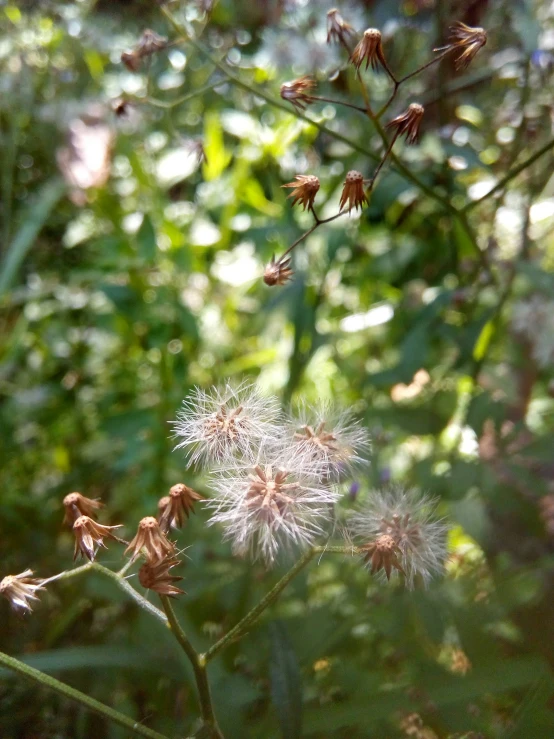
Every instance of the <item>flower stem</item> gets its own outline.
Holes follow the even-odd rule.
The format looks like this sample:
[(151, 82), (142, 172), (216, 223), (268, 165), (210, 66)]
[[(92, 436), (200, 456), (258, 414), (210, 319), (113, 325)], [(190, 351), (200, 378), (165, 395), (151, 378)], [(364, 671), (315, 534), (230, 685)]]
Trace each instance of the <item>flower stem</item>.
[(108, 720), (123, 727), (133, 734), (154, 739), (167, 739), (167, 737), (144, 726), (138, 722), (53, 677), (42, 672), (0, 651), (0, 663), (9, 669), (45, 687), (54, 691), (63, 696), (80, 704)]
[(204, 655), (198, 654), (187, 637), (177, 618), (169, 597), (160, 595), (161, 600), (171, 631), (187, 656), (192, 666), (198, 691), (203, 722), (206, 729), (210, 732), (209, 736), (215, 739), (223, 739), (223, 736), (217, 724), (213, 708)]

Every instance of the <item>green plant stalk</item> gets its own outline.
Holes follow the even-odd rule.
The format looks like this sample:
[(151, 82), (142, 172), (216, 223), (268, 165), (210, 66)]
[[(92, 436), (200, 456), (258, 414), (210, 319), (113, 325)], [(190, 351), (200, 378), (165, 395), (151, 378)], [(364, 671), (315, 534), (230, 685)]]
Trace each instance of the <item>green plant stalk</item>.
[(191, 663), (193, 669), (199, 697), (202, 717), (205, 727), (209, 729), (213, 737), (217, 739), (224, 739), (222, 735), (215, 718), (206, 668), (206, 662), (203, 658), (203, 655), (199, 655), (194, 648), (182, 628), (175, 614), (169, 596), (159, 595), (169, 624), (170, 629)]
[(168, 739), (167, 737), (142, 725), (136, 721), (53, 677), (42, 672), (0, 651), (0, 664), (13, 671), (79, 704), (110, 721), (123, 727), (133, 734), (154, 739)]

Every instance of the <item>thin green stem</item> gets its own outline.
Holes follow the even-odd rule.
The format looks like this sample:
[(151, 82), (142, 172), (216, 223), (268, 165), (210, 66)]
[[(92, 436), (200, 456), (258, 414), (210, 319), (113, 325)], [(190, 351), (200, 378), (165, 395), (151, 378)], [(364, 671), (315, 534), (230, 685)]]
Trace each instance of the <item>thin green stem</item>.
[(321, 96), (313, 96), (312, 94), (311, 98), (318, 101), (332, 103), (330, 104), (341, 105), (353, 109), (364, 114), (366, 112), (365, 108), (339, 100), (328, 98)]
[(112, 722), (121, 726), (133, 734), (154, 739), (168, 739), (166, 736), (147, 728), (138, 722), (53, 677), (42, 672), (0, 651), (0, 664), (13, 671), (63, 696), (68, 699), (76, 702), (95, 713)]
[(137, 605), (146, 612), (155, 617), (164, 624), (168, 622), (163, 612), (157, 608), (142, 596), (128, 583), (126, 579), (119, 576), (119, 574), (95, 562), (93, 562), (91, 569), (104, 575), (116, 583), (118, 587), (126, 593), (130, 598), (134, 600)]
[(194, 648), (186, 635), (179, 622), (174, 611), (169, 597), (160, 595), (161, 600), (171, 631), (187, 656), (192, 666), (198, 691), (201, 709), (202, 718), (206, 727), (211, 733), (211, 737), (223, 739), (222, 735), (215, 718), (206, 668), (206, 661), (203, 655), (199, 655)]
[(182, 104), (209, 91), (222, 84), (221, 80), (219, 80), (203, 86), (172, 101), (165, 101), (150, 97), (141, 97), (134, 95), (127, 95), (126, 98), (131, 101), (142, 104), (147, 104), (164, 109), (171, 109), (177, 107)]
[(491, 197), (497, 192), (503, 190), (508, 183), (554, 147), (554, 139), (551, 140), (523, 162), (510, 170), (493, 188), (480, 198), (465, 205), (461, 212), (466, 213), (471, 210), (484, 201)]

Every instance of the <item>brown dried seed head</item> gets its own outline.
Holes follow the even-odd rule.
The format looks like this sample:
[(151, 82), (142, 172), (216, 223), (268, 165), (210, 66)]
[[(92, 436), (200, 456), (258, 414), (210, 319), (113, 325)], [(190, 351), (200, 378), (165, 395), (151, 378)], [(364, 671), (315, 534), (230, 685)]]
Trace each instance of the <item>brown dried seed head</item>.
[(349, 38), (354, 36), (355, 32), (352, 26), (344, 21), (337, 8), (333, 8), (327, 12), (327, 43), (338, 42), (348, 49)]
[(63, 503), (65, 510), (65, 515), (63, 523), (72, 526), (77, 518), (82, 515), (92, 517), (96, 517), (96, 511), (104, 506), (98, 499), (91, 499), (84, 496), (78, 492), (74, 492), (64, 496)]
[(121, 61), (124, 65), (129, 71), (136, 72), (140, 69), (141, 61), (141, 57), (137, 52), (133, 51), (134, 52), (123, 52), (121, 55)]
[(481, 48), (487, 43), (487, 33), (482, 27), (472, 27), (458, 21), (450, 27), (450, 34), (448, 42), (445, 46), (434, 49), (435, 52), (453, 51), (458, 50), (462, 52), (455, 60), (455, 67), (457, 71), (461, 71), (467, 67)]
[(317, 87), (316, 82), (310, 75), (305, 75), (297, 79), (282, 84), (280, 90), (280, 94), (283, 99), (289, 101), (298, 109), (302, 111), (316, 99), (310, 94)]
[(416, 143), (419, 135), (419, 129), (424, 113), (424, 107), (417, 103), (413, 103), (408, 106), (407, 110), (387, 123), (386, 128), (396, 128), (396, 136), (400, 136), (405, 135), (406, 141), (410, 144)]
[(362, 38), (355, 48), (351, 55), (350, 60), (356, 68), (359, 71), (365, 60), (365, 69), (367, 70), (370, 64), (375, 71), (380, 65), (386, 69), (387, 65), (382, 44), (382, 39), (381, 32), (377, 29), (372, 28), (365, 31)]
[(353, 208), (358, 209), (363, 207), (364, 203), (369, 203), (364, 190), (364, 180), (363, 175), (358, 171), (352, 170), (347, 173), (344, 184), (339, 204), (339, 209), (342, 210), (347, 206), (348, 212)]
[(398, 560), (400, 550), (392, 536), (386, 534), (382, 534), (374, 541), (359, 548), (364, 552), (364, 561), (371, 566), (371, 574), (374, 574), (383, 568), (385, 572), (387, 579), (390, 579), (391, 572), (393, 567), (405, 575), (403, 568)]
[(293, 198), (292, 204), (293, 206), (298, 202), (302, 205), (304, 210), (313, 206), (316, 195), (320, 188), (320, 182), (317, 176), (311, 175), (295, 175), (295, 181), (281, 186), (284, 188), (293, 188), (292, 192), (289, 194), (288, 198)]
[(137, 534), (132, 540), (125, 551), (126, 554), (131, 551), (131, 559), (134, 560), (140, 555), (143, 550), (148, 559), (154, 561), (159, 561), (163, 559), (174, 552), (174, 544), (167, 539), (156, 518), (150, 516), (142, 519), (139, 523)]
[(167, 558), (160, 561), (151, 561), (149, 560), (142, 565), (138, 573), (139, 582), (144, 587), (165, 596), (174, 597), (185, 592), (181, 589), (176, 587), (174, 583), (182, 580), (182, 577), (170, 574), (170, 570), (181, 562), (175, 558)]
[(76, 519), (73, 525), (73, 531), (75, 538), (74, 560), (76, 559), (79, 553), (91, 561), (95, 558), (96, 552), (99, 547), (107, 547), (104, 543), (104, 539), (109, 538), (120, 542), (123, 541), (113, 534), (112, 530), (122, 527), (121, 525), (109, 526), (101, 525), (85, 514)]
[(42, 580), (37, 578), (32, 577), (33, 571), (28, 569), (17, 575), (9, 575), (3, 578), (0, 582), (0, 594), (6, 598), (14, 610), (19, 613), (32, 611), (29, 601), (39, 601), (35, 593), (42, 588)]
[(265, 267), (263, 279), (266, 285), (271, 286), (279, 285), (281, 286), (290, 280), (293, 274), (293, 270), (290, 267), (291, 259), (289, 258), (281, 259), (275, 262), (275, 257), (273, 256), (269, 264)]
[(161, 528), (166, 534), (172, 525), (181, 528), (185, 520), (189, 518), (190, 513), (194, 513), (194, 504), (204, 498), (195, 491), (182, 483), (178, 483), (170, 488), (169, 495), (162, 512), (160, 505), (161, 501), (158, 504), (160, 512), (158, 518)]

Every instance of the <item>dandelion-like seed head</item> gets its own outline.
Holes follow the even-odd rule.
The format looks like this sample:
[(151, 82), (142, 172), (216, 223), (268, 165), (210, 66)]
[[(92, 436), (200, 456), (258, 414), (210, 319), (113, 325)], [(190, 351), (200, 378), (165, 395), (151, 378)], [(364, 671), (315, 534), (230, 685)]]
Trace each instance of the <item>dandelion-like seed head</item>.
[(352, 170), (347, 173), (344, 184), (339, 204), (339, 209), (342, 210), (345, 208), (349, 211), (353, 208), (357, 210), (358, 208), (362, 209), (363, 205), (369, 202), (364, 190), (364, 176), (358, 171)]
[(39, 600), (35, 593), (42, 588), (42, 580), (33, 577), (33, 571), (28, 569), (17, 575), (9, 575), (4, 577), (0, 582), (0, 595), (3, 595), (9, 602), (13, 610), (19, 613), (31, 612), (32, 608), (30, 602)]
[(482, 27), (471, 27), (459, 21), (458, 21), (450, 27), (450, 34), (447, 45), (433, 50), (437, 52), (456, 50), (462, 51), (455, 60), (455, 67), (457, 71), (462, 71), (468, 66), (478, 52), (487, 43), (487, 33)]
[(188, 449), (189, 464), (221, 464), (230, 463), (236, 457), (252, 457), (261, 443), (268, 439), (276, 438), (281, 434), (280, 413), (277, 399), (264, 397), (253, 384), (245, 382), (237, 386), (228, 382), (222, 387), (213, 387), (209, 392), (196, 387), (190, 398), (184, 401), (184, 408), (178, 415), (174, 428), (175, 436), (180, 440), (176, 448)]
[(316, 100), (311, 93), (315, 90), (317, 84), (313, 77), (309, 75), (305, 75), (299, 78), (282, 84), (280, 90), (280, 94), (283, 99), (289, 102), (300, 111), (304, 111), (306, 107)]
[(330, 516), (330, 505), (337, 501), (338, 495), (323, 480), (310, 460), (296, 445), (279, 445), (261, 451), (259, 457), (254, 463), (215, 474), (213, 484), (216, 494), (206, 504), (215, 510), (209, 524), (220, 523), (225, 527), (225, 538), (231, 540), (234, 552), (241, 556), (249, 555), (254, 559), (261, 559), (269, 566), (273, 564), (280, 552), (295, 549), (302, 549), (310, 545), (315, 537), (323, 533), (325, 524)]
[(356, 466), (366, 463), (369, 450), (369, 436), (367, 432), (349, 411), (341, 411), (327, 403), (320, 403), (314, 407), (306, 406), (302, 407), (297, 417), (291, 420), (292, 438), (313, 463), (321, 465), (323, 473), (336, 480), (347, 478)]
[(378, 69), (380, 65), (386, 69), (387, 65), (382, 44), (382, 36), (380, 30), (371, 28), (364, 31), (362, 38), (357, 45), (351, 55), (350, 60), (355, 67), (359, 71), (365, 60), (365, 69), (367, 70), (370, 64), (374, 70)]
[[(427, 586), (432, 577), (442, 571), (446, 557), (446, 543), (447, 525), (441, 520), (437, 519), (435, 513), (437, 502), (413, 489), (405, 490), (399, 487), (382, 492), (378, 491), (371, 494), (364, 507), (351, 515), (348, 524), (348, 531), (354, 542), (359, 544), (360, 549), (365, 552), (364, 559), (374, 573), (381, 568), (389, 579), (393, 570), (404, 573), (406, 584), (410, 589), (414, 587), (415, 580), (420, 577)], [(387, 565), (385, 550), (389, 552)]]

